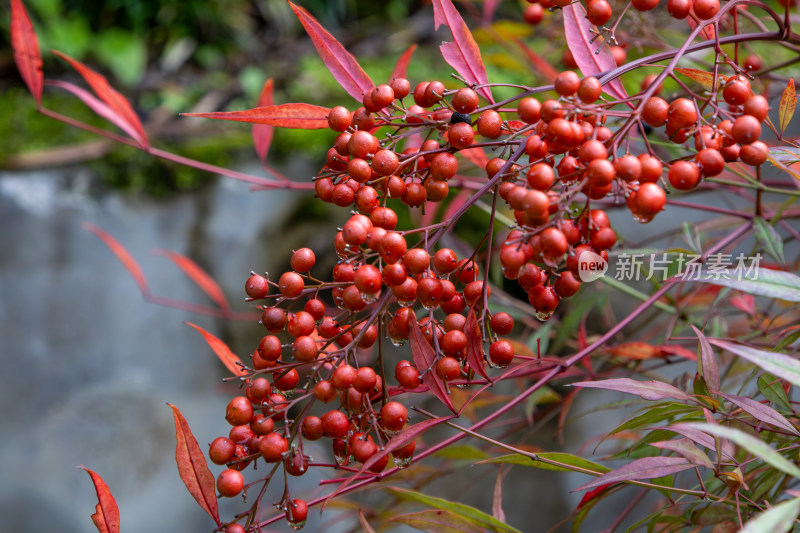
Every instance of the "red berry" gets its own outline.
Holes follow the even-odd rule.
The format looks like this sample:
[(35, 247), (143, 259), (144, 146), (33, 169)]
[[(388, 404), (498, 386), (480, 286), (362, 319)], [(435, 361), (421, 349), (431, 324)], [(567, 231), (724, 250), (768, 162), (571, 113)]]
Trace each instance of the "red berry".
[(390, 401), (381, 408), (381, 425), (389, 431), (400, 431), (406, 423), (408, 419), (408, 413), (406, 407), (401, 403), (394, 401)]
[(217, 437), (209, 446), (209, 457), (212, 462), (219, 465), (225, 464), (229, 462), (233, 459), (235, 453), (236, 445), (232, 439), (225, 437)]
[(217, 489), (220, 494), (225, 497), (233, 497), (239, 494), (242, 490), (244, 486), (244, 480), (243, 475), (239, 471), (232, 469), (227, 469), (221, 472), (217, 480)]
[(245, 291), (248, 296), (253, 299), (260, 299), (265, 297), (269, 291), (269, 284), (266, 278), (257, 274), (253, 274), (246, 280)]
[(489, 350), (489, 358), (495, 365), (502, 366), (506, 366), (510, 364), (514, 356), (514, 349), (510, 342), (503, 340), (498, 340), (491, 344)]

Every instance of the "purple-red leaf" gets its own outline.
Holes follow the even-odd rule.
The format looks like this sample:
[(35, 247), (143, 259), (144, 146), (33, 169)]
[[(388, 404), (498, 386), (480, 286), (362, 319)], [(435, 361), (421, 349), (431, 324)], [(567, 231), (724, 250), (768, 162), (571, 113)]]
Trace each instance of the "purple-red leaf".
[(118, 506), (108, 487), (100, 475), (84, 466), (78, 466), (89, 474), (95, 487), (98, 499), (98, 503), (95, 508), (95, 513), (91, 516), (92, 520), (100, 533), (119, 533), (120, 527), (120, 519)]
[(16, 64), (22, 78), (28, 87), (38, 105), (42, 100), (43, 79), (42, 60), (37, 36), (27, 12), (21, 0), (11, 0), (11, 11), (10, 36)]
[(430, 392), (455, 413), (456, 411), (448, 394), (446, 386), (436, 373), (435, 369), (436, 355), (433, 349), (427, 341), (416, 320), (412, 318), (410, 330), (410, 346), (414, 363), (421, 374), (423, 383), (428, 386)]
[(406, 78), (409, 64), (412, 55), (417, 48), (417, 44), (412, 44), (398, 59), (391, 75), (390, 80), (397, 78)]
[(140, 290), (145, 296), (149, 294), (149, 290), (146, 279), (141, 269), (138, 264), (124, 246), (123, 246), (106, 232), (97, 226), (88, 222), (83, 224), (83, 228), (93, 233), (107, 245), (129, 272), (138, 286)]
[(445, 417), (429, 419), (407, 427), (389, 440), (382, 449), (381, 449), (364, 462), (358, 472), (344, 481), (328, 498), (328, 502), (347, 488), (350, 484), (356, 480), (370, 468), (392, 452), (409, 444), (424, 432), (437, 425), (455, 417), (451, 415)]
[(132, 137), (144, 148), (149, 147), (147, 137), (141, 122), (127, 99), (110, 85), (105, 77), (91, 69), (79, 61), (61, 52), (53, 51), (54, 54), (68, 62), (87, 82), (97, 96), (115, 113), (132, 128), (135, 133)]
[(713, 468), (713, 464), (705, 453), (694, 445), (689, 439), (683, 438), (674, 440), (654, 442), (649, 445), (662, 449), (666, 449), (677, 453), (682, 456), (690, 462), (697, 465), (709, 468)]
[(773, 425), (790, 432), (800, 437), (800, 431), (796, 428), (782, 415), (774, 409), (750, 398), (739, 396), (726, 394), (719, 392), (718, 394), (741, 409), (762, 422)]
[(328, 128), (327, 116), (330, 110), (329, 108), (303, 103), (289, 103), (285, 104), (254, 108), (249, 110), (229, 112), (197, 113), (184, 113), (183, 116), (187, 116), (205, 118), (262, 124), (286, 128), (299, 129), (319, 129)]
[(794, 79), (791, 77), (780, 99), (779, 108), (779, 127), (781, 136), (784, 133), (795, 112), (797, 102), (797, 98)]
[(217, 525), (221, 526), (215, 489), (215, 479), (209, 470), (204, 456), (184, 417), (174, 405), (168, 404), (173, 411), (175, 423), (177, 443), (176, 448), (176, 460), (180, 477), (191, 494), (203, 510), (207, 512), (214, 520)]
[[(681, 435), (687, 438), (693, 442), (711, 450), (717, 450), (715, 439), (709, 435), (697, 429), (691, 427), (687, 427), (686, 424), (677, 424), (675, 425), (650, 428), (655, 430), (660, 429), (664, 429)], [(734, 453), (733, 448), (728, 441), (722, 441), (721, 447), (722, 454), (732, 460)]]
[(615, 470), (610, 471), (575, 489), (572, 492), (590, 489), (609, 483), (656, 478), (665, 476), (695, 467), (696, 465), (689, 462), (683, 457), (647, 457), (635, 460)]
[(201, 333), (206, 341), (227, 369), (234, 375), (243, 375), (247, 373), (241, 364), (241, 361), (222, 340), (198, 326), (189, 322), (184, 322), (188, 325), (194, 328)]
[[(594, 76), (601, 72), (612, 70), (617, 66), (609, 47), (601, 38), (596, 38), (596, 28), (586, 19), (586, 11), (579, 1), (562, 8), (564, 21), (565, 35), (568, 47), (584, 76)], [(604, 86), (603, 90), (610, 95), (618, 99), (627, 99), (627, 94), (619, 79), (614, 79)]]
[(473, 308), (470, 308), (466, 320), (464, 327), (464, 332), (467, 338), (466, 355), (466, 359), (468, 364), (473, 370), (486, 379), (491, 381), (486, 372), (481, 330), (474, 312)]
[(628, 378), (617, 378), (599, 381), (588, 381), (573, 383), (572, 386), (604, 389), (617, 391), (637, 395), (646, 400), (654, 401), (669, 398), (680, 400), (693, 400), (691, 396), (673, 386), (663, 382), (653, 380), (647, 381), (639, 381)]
[(152, 254), (166, 257), (172, 261), (218, 305), (222, 309), (226, 311), (230, 310), (229, 304), (222, 290), (212, 277), (208, 274), (195, 262), (187, 257), (177, 253), (162, 249), (155, 249)]
[(351, 96), (359, 102), (363, 101), (363, 94), (372, 89), (375, 85), (359, 64), (353, 55), (348, 52), (308, 11), (301, 7), (289, 2), (292, 9), (311, 38), (315, 48), (326, 66), (337, 81)]
[(521, 51), (526, 55), (533, 66), (547, 83), (554, 83), (559, 72), (546, 60), (536, 53), (523, 41), (517, 37), (513, 37), (512, 40)]
[[(274, 133), (274, 126), (267, 124), (255, 124), (252, 128), (252, 135), (255, 149), (263, 165), (265, 163), (268, 151), (272, 141)], [(274, 105), (273, 94), (273, 79), (269, 78), (265, 83), (258, 101), (258, 107), (268, 107)]]
[(699, 339), (701, 351), (700, 356), (700, 366), (702, 370), (703, 378), (709, 391), (718, 391), (720, 387), (720, 379), (718, 365), (712, 347), (703, 333), (692, 324), (692, 328)]
[[(485, 66), (481, 56), (479, 47), (463, 19), (450, 0), (433, 0), (435, 30), (444, 24), (450, 29), (454, 40), (450, 42), (441, 43), (440, 49), (443, 57), (447, 63), (455, 69), (457, 73), (469, 83), (485, 85), (488, 81)], [(490, 90), (487, 86), (476, 90), (490, 102), (495, 103)]]
[(99, 99), (84, 89), (71, 83), (58, 80), (46, 80), (44, 83), (49, 86), (59, 87), (71, 93), (82, 101), (99, 116), (108, 120), (134, 139), (138, 138), (138, 132), (116, 112)]

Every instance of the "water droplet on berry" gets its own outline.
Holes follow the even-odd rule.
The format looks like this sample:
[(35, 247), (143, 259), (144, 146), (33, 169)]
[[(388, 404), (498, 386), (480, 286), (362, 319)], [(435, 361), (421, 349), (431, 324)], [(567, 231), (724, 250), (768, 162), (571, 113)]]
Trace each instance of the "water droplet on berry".
[(396, 347), (400, 347), (406, 344), (407, 340), (408, 339), (398, 339), (391, 336), (389, 336), (391, 344)]
[(548, 320), (552, 317), (553, 313), (554, 312), (545, 312), (539, 311), (537, 310), (535, 314), (536, 318), (541, 321), (543, 322)]
[(380, 294), (380, 292), (372, 293), (366, 293), (360, 292), (360, 296), (364, 303), (369, 304), (373, 303), (377, 301)]
[(295, 530), (300, 530), (304, 527), (306, 522), (305, 521), (299, 522), (292, 522), (287, 520), (287, 523), (290, 529)]

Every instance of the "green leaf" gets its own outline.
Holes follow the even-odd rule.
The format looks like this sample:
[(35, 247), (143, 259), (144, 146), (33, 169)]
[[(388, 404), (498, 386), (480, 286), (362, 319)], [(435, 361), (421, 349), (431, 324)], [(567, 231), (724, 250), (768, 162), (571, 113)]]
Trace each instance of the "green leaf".
[(756, 217), (753, 219), (754, 229), (754, 234), (757, 240), (764, 248), (767, 253), (781, 265), (786, 264), (783, 248), (783, 240), (772, 225), (761, 217)]
[(110, 28), (96, 35), (93, 40), (92, 47), (93, 52), (98, 55), (105, 65), (112, 70), (115, 78), (127, 86), (131, 86), (141, 79), (147, 63), (147, 52), (145, 44), (141, 37), (127, 31), (115, 28)]
[(469, 520), (451, 511), (436, 509), (406, 514), (389, 518), (389, 521), (400, 522), (422, 531), (433, 533), (484, 533), (486, 529), (475, 524)]
[[(554, 452), (542, 452), (535, 455), (539, 458), (560, 463), (581, 469), (596, 472), (605, 473), (611, 470), (609, 468), (592, 461), (568, 453)], [(514, 464), (533, 467), (547, 470), (560, 471), (576, 471), (576, 470), (534, 459), (532, 457), (520, 454), (510, 454), (485, 460), (480, 463), (495, 463)]]
[(758, 268), (755, 275), (745, 272), (742, 279), (738, 279), (734, 270), (730, 268), (726, 271), (730, 277), (734, 275), (735, 279), (726, 279), (721, 276), (715, 280), (715, 274), (703, 269), (696, 277), (685, 272), (686, 281), (702, 282), (720, 286), (729, 287), (744, 292), (756, 295), (779, 299), (791, 302), (800, 302), (800, 277), (792, 273), (764, 268)]
[(740, 533), (780, 532), (784, 532), (790, 530), (796, 517), (800, 514), (800, 498), (793, 498), (793, 499), (785, 501), (758, 515), (746, 523)]
[(609, 436), (617, 433), (623, 431), (635, 429), (662, 421), (670, 421), (675, 416), (686, 413), (693, 412), (700, 412), (700, 408), (695, 406), (688, 406), (684, 404), (674, 403), (669, 403), (665, 405), (662, 404), (646, 410), (642, 413), (621, 424), (608, 433)]
[(494, 531), (512, 533), (522, 533), (516, 529), (473, 507), (463, 504), (446, 500), (441, 498), (430, 496), (414, 491), (397, 487), (387, 487), (386, 489), (399, 498), (403, 500), (419, 503), (433, 508), (451, 512), (466, 520), (473, 525)]
[(474, 446), (468, 445), (454, 445), (452, 446), (448, 446), (437, 452), (435, 455), (442, 458), (449, 459), (464, 460), (475, 461), (484, 460), (490, 458), (490, 455)]
[(762, 374), (757, 381), (757, 385), (759, 390), (765, 398), (775, 405), (783, 408), (788, 411), (792, 412), (792, 408), (784, 390), (779, 380), (771, 374)]
[(530, 419), (536, 406), (540, 405), (557, 403), (561, 400), (561, 396), (553, 389), (547, 386), (543, 386), (529, 397), (525, 404), (524, 411), (527, 418)]
[(538, 347), (542, 355), (546, 354), (548, 350), (550, 342), (550, 333), (553, 327), (553, 322), (549, 322), (540, 326), (534, 335), (529, 338), (527, 344), (530, 349), (535, 353), (537, 353), (537, 347)]
[(800, 469), (770, 446), (761, 440), (740, 430), (715, 424), (699, 423), (676, 424), (676, 426), (683, 426), (702, 431), (709, 434), (728, 439), (775, 468), (800, 480)]
[(773, 374), (791, 383), (796, 386), (800, 386), (800, 361), (786, 355), (775, 352), (770, 352), (742, 345), (716, 339), (708, 339), (712, 344), (745, 359), (755, 364), (764, 370)]

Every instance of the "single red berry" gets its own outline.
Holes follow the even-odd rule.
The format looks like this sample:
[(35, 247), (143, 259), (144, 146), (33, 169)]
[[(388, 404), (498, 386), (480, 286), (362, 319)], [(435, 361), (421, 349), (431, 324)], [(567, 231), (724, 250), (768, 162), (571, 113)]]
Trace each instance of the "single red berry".
[(759, 120), (755, 117), (751, 115), (742, 115), (735, 120), (732, 127), (731, 133), (734, 141), (743, 145), (749, 144), (758, 140), (761, 134), (761, 125)]
[(474, 138), (474, 132), (472, 126), (465, 122), (458, 122), (458, 123), (451, 125), (448, 131), (448, 140), (451, 146), (457, 149), (465, 149), (472, 145)]
[(613, 13), (611, 6), (606, 0), (590, 0), (586, 8), (587, 12), (586, 16), (589, 21), (593, 24), (600, 27), (606, 24), (610, 19)]
[(692, 0), (668, 0), (667, 5), (667, 9), (669, 13), (673, 18), (681, 20), (686, 18), (690, 12), (692, 4)]
[(670, 168), (668, 174), (668, 178), (671, 185), (676, 189), (685, 191), (694, 189), (699, 182), (701, 177), (699, 168), (696, 163), (684, 160), (673, 163)]
[(489, 358), (495, 365), (502, 366), (507, 366), (512, 362), (514, 355), (514, 349), (510, 342), (503, 340), (499, 340), (491, 343), (489, 350)]
[(253, 299), (260, 299), (265, 297), (269, 291), (269, 284), (266, 278), (257, 274), (253, 274), (246, 280), (245, 291), (248, 296)]
[(454, 109), (458, 112), (466, 114), (469, 114), (476, 110), (479, 104), (479, 99), (477, 93), (473, 90), (469, 88), (462, 88), (457, 91), (453, 97), (451, 103)]
[(554, 85), (555, 91), (562, 96), (570, 96), (579, 90), (580, 82), (580, 78), (574, 71), (568, 70), (559, 73), (555, 80)]
[(695, 15), (701, 20), (707, 20), (713, 18), (720, 10), (720, 0), (693, 0), (692, 4)]
[(493, 315), (490, 321), (490, 324), (492, 331), (499, 335), (508, 335), (513, 330), (514, 324), (514, 319), (507, 312), (500, 312)]
[(460, 363), (453, 357), (446, 356), (437, 361), (435, 367), (435, 371), (440, 378), (446, 381), (451, 381), (460, 376), (461, 372)]
[(253, 417), (254, 411), (251, 402), (244, 396), (238, 396), (231, 399), (226, 409), (225, 419), (233, 426), (237, 426), (249, 424)]
[(331, 410), (324, 414), (321, 419), (325, 436), (332, 438), (344, 438), (347, 434), (351, 425), (346, 414), (338, 410)]
[(209, 446), (209, 457), (212, 462), (216, 464), (221, 465), (228, 463), (233, 459), (235, 453), (236, 445), (232, 439), (225, 437), (217, 437)]
[[(602, 89), (599, 80), (592, 75), (581, 80), (577, 93), (578, 97), (583, 103), (590, 104), (599, 99)], [(592, 0), (589, 5), (591, 7), (596, 4), (609, 4), (604, 0)]]
[(303, 437), (308, 440), (313, 441), (320, 439), (324, 433), (321, 419), (317, 416), (309, 415), (304, 418), (302, 423), (301, 430)]
[(313, 393), (316, 399), (324, 403), (328, 403), (332, 401), (336, 398), (337, 393), (335, 388), (331, 382), (327, 380), (321, 380), (314, 386)]
[(381, 425), (389, 431), (400, 431), (406, 423), (408, 419), (408, 411), (404, 405), (395, 401), (390, 401), (383, 406), (380, 413), (381, 417)]
[(286, 514), (287, 521), (299, 525), (304, 524), (307, 518), (308, 512), (308, 508), (306, 502), (301, 499), (294, 499), (287, 505)]
[(227, 469), (221, 472), (217, 480), (217, 489), (220, 494), (225, 497), (233, 497), (239, 494), (242, 490), (244, 486), (244, 479), (242, 474), (237, 470), (231, 469)]
[(261, 437), (259, 444), (259, 451), (266, 462), (271, 463), (275, 463), (281, 460), (283, 454), (289, 449), (288, 440), (278, 433), (274, 432)]
[(406, 97), (410, 92), (410, 82), (405, 78), (393, 78), (389, 85), (392, 89), (394, 93), (395, 98), (402, 99)]
[(544, 8), (540, 3), (527, 5), (523, 12), (523, 18), (525, 22), (531, 25), (536, 25), (542, 20), (544, 13)]
[(497, 111), (491, 110), (486, 110), (480, 114), (477, 123), (477, 131), (482, 136), (491, 139), (497, 139), (501, 134), (501, 130), (503, 123), (503, 119)]
[(279, 279), (278, 287), (281, 294), (287, 298), (295, 298), (300, 295), (304, 287), (304, 281), (302, 277), (295, 272), (284, 272)]
[(352, 118), (350, 111), (342, 106), (336, 106), (329, 111), (328, 118), (328, 126), (334, 131), (339, 132), (343, 132), (349, 128), (351, 124)]

